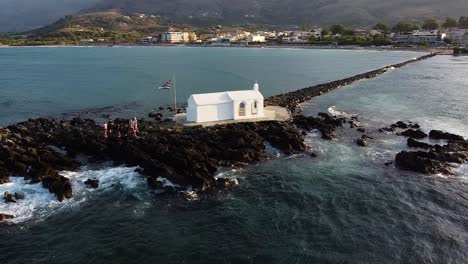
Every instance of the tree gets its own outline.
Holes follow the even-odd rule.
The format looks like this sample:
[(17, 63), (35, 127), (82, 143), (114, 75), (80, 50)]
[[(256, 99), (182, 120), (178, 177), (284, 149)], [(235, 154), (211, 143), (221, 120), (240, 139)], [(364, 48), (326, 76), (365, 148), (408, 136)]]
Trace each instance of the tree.
[(422, 47), (428, 47), (429, 45), (430, 44), (426, 41), (421, 41), (421, 43), (420, 41), (418, 45)]
[(456, 19), (455, 19), (451, 17), (446, 17), (445, 21), (442, 26), (445, 28), (450, 28), (455, 27), (457, 26), (457, 22)]
[(349, 28), (345, 28), (345, 29), (342, 34), (348, 36), (353, 36), (354, 34), (354, 33), (353, 29)]
[(388, 25), (382, 22), (380, 22), (376, 24), (373, 28), (374, 30), (378, 30), (384, 32), (382, 33), (386, 34), (390, 33), (391, 29)]
[(393, 31), (397, 33), (399, 32), (406, 33), (411, 32), (415, 30), (420, 30), (421, 28), (419, 25), (406, 22), (399, 22), (392, 28), (392, 32)]
[(437, 20), (432, 18), (430, 18), (425, 20), (423, 25), (422, 28), (426, 30), (437, 30), (439, 28), (439, 24)]
[(468, 28), (468, 17), (463, 16), (459, 18), (458, 26), (461, 28)]
[(323, 29), (321, 32), (321, 37), (322, 37), (330, 35), (330, 31), (327, 29)]
[(345, 31), (345, 27), (343, 25), (339, 24), (335, 24), (330, 27), (330, 30), (333, 35), (339, 34), (343, 34)]

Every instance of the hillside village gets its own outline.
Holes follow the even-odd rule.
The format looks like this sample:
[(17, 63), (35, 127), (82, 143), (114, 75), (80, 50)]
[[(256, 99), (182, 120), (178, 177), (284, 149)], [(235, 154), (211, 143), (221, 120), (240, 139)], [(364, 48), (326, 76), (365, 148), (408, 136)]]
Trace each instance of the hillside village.
[(370, 28), (349, 28), (340, 24), (335, 24), (328, 28), (323, 27), (291, 26), (292, 30), (276, 27), (272, 27), (268, 30), (261, 26), (222, 26), (196, 27), (165, 22), (160, 16), (144, 14), (122, 14), (115, 12), (101, 12), (66, 17), (48, 26), (22, 34), (0, 37), (0, 45), (113, 45), (117, 44), (142, 45), (164, 45), (185, 44), (209, 46), (284, 45), (350, 46), (348, 45), (365, 46), (427, 47), (468, 46), (468, 17), (461, 17), (457, 20), (452, 18), (446, 18), (445, 22), (432, 19), (426, 19), (422, 25), (404, 22), (400, 22), (391, 27), (381, 22)]
[[(258, 31), (254, 32), (242, 31), (229, 33), (209, 34), (202, 34), (197, 36), (195, 32), (188, 32), (172, 31), (164, 32), (158, 35), (144, 37), (140, 40), (140, 44), (148, 45), (161, 43), (176, 44), (204, 44), (214, 46), (224, 46), (241, 45), (264, 44), (322, 44), (342, 45), (343, 37), (350, 36), (354, 36), (350, 44), (359, 44), (358, 42), (352, 43), (361, 38), (364, 42), (368, 39), (380, 39), (383, 44), (401, 46), (415, 46), (419, 45), (436, 46), (446, 46), (447, 44), (464, 45), (468, 45), (468, 29), (458, 28), (453, 28), (447, 31), (437, 30), (416, 30), (409, 32), (402, 32), (385, 34), (379, 30), (366, 30), (357, 28), (353, 30), (351, 35), (331, 34), (323, 34), (323, 28), (316, 28), (309, 31)], [(376, 45), (380, 46), (376, 41)]]

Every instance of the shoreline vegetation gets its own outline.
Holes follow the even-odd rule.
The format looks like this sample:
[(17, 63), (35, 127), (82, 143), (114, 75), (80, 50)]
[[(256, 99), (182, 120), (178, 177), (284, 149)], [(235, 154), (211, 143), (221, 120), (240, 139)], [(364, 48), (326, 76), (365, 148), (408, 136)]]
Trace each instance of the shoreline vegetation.
[[(221, 125), (205, 128), (198, 126), (190, 127), (162, 126), (150, 119), (140, 119), (138, 125), (140, 132), (137, 138), (129, 135), (104, 134), (103, 128), (95, 120), (76, 118), (67, 121), (48, 118), (31, 119), (0, 129), (0, 184), (9, 183), (9, 177), (21, 176), (33, 183), (41, 182), (43, 187), (56, 195), (59, 201), (73, 197), (73, 187), (70, 179), (60, 175), (60, 171), (68, 170), (75, 171), (85, 164), (99, 164), (110, 161), (115, 165), (138, 166), (137, 170), (147, 181), (149, 187), (165, 195), (172, 195), (188, 199), (186, 190), (193, 190), (197, 196), (209, 195), (223, 189), (228, 189), (238, 184), (237, 179), (221, 178), (214, 178), (218, 169), (224, 167), (237, 167), (269, 159), (265, 147), (265, 141), (285, 155), (300, 154), (312, 158), (317, 155), (311, 152), (305, 144), (305, 135), (312, 130), (318, 130), (324, 140), (331, 140), (335, 138), (335, 130), (349, 124), (349, 129), (360, 133), (360, 137), (355, 141), (357, 145), (364, 147), (373, 139), (360, 124), (357, 116), (347, 118), (321, 113), (316, 117), (302, 115), (299, 108), (300, 104), (312, 98), (359, 80), (374, 78), (390, 70), (395, 69), (436, 56), (436, 52), (400, 63), (391, 65), (343, 79), (301, 89), (293, 92), (272, 96), (266, 99), (266, 105), (278, 105), (288, 108), (294, 116), (288, 121), (267, 121)], [(462, 164), (468, 161), (468, 141), (460, 136), (436, 130), (431, 131), (427, 134), (421, 130), (418, 124), (399, 122), (378, 130), (382, 133), (394, 133), (408, 138), (408, 147), (424, 148), (426, 151), (408, 151), (404, 150), (396, 155), (395, 165), (401, 169), (430, 174), (437, 173), (451, 174), (451, 162)], [(426, 144), (415, 140), (428, 137), (435, 139), (447, 139), (449, 144), (443, 146)], [(115, 124), (124, 128), (129, 125), (126, 119), (114, 119)], [(88, 179), (90, 188), (99, 187), (99, 179)], [(79, 161), (75, 158), (82, 153), (88, 156), (88, 160)], [(14, 196), (7, 194), (5, 201), (14, 202)], [(168, 180), (173, 184), (163, 184)]]
[[(49, 25), (26, 32), (20, 33), (6, 33), (0, 36), (0, 45), (19, 46), (80, 46), (147, 45), (173, 43), (196, 45), (208, 45), (212, 44), (223, 46), (230, 44), (234, 46), (262, 45), (280, 47), (284, 45), (322, 47), (342, 46), (371, 47), (435, 48), (439, 47), (448, 48), (453, 41), (445, 33), (457, 28), (468, 28), (468, 18), (461, 16), (458, 21), (448, 17), (445, 22), (430, 18), (425, 20), (421, 23), (410, 23), (401, 21), (392, 26), (380, 22), (374, 25), (368, 25), (363, 28), (353, 28), (340, 24), (329, 25), (329, 27), (317, 27), (313, 28), (308, 25), (297, 26), (263, 25), (252, 24), (238, 25), (211, 25), (199, 26), (187, 24), (176, 24), (168, 21), (157, 15), (122, 13), (114, 11), (84, 13), (73, 16), (66, 16)], [(179, 39), (180, 35), (174, 39), (167, 37), (167, 33), (183, 33), (187, 35)], [(416, 32), (422, 36), (411, 35)]]
[(453, 50), (453, 54), (456, 55), (468, 55), (468, 48), (463, 48), (455, 47)]

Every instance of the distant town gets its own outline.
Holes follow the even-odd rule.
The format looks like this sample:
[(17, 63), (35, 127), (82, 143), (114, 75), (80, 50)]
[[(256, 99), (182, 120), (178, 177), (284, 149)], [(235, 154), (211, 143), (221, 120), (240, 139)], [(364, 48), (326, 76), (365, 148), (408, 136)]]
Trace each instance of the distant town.
[[(461, 17), (457, 19), (448, 17), (443, 21), (432, 19), (427, 19), (421, 24), (399, 22), (392, 27), (382, 22), (368, 28), (352, 28), (339, 24), (333, 25), (328, 28), (303, 26), (288, 30), (258, 30), (259, 26), (254, 30), (249, 30), (242, 27), (231, 27), (220, 25), (203, 28), (195, 28), (190, 26), (170, 25), (164, 30), (160, 27), (153, 26), (154, 30), (145, 30), (138, 32), (145, 24), (160, 25), (161, 21), (159, 17), (153, 15), (137, 14), (132, 16), (112, 14), (112, 22), (107, 22), (103, 27), (86, 24), (78, 24), (73, 18), (68, 20), (61, 20), (48, 27), (55, 28), (62, 26), (59, 30), (41, 35), (37, 35), (41, 30), (36, 31), (35, 35), (13, 35), (0, 37), (0, 45), (22, 46), (27, 45), (146, 45), (191, 45), (227, 47), (232, 46), (277, 46), (281, 45), (310, 46), (345, 46), (384, 47), (447, 48), (456, 47), (458, 51), (464, 52), (468, 43), (468, 17)], [(106, 24), (123, 25), (127, 29), (134, 24), (137, 30), (118, 31), (122, 28), (105, 28)], [(77, 20), (87, 24), (87, 20)], [(106, 19), (110, 19), (108, 14)]]
[(456, 20), (448, 18), (441, 26), (436, 19), (429, 19), (422, 25), (401, 22), (397, 24), (392, 28), (383, 23), (378, 23), (372, 29), (352, 28), (347, 28), (342, 25), (334, 25), (327, 29), (319, 27), (310, 29), (304, 26), (301, 30), (277, 31), (261, 31), (251, 32), (247, 31), (223, 32), (222, 26), (218, 26), (219, 32), (215, 33), (201, 34), (198, 37), (195, 32), (183, 32), (170, 30), (157, 35), (149, 36), (145, 37), (140, 40), (141, 44), (148, 45), (161, 43), (180, 44), (195, 43), (216, 46), (222, 46), (262, 44), (295, 44), (338, 45), (382, 46), (386, 45), (403, 46), (443, 47), (448, 45), (463, 46), (468, 45), (468, 18), (461, 17), (459, 24)]

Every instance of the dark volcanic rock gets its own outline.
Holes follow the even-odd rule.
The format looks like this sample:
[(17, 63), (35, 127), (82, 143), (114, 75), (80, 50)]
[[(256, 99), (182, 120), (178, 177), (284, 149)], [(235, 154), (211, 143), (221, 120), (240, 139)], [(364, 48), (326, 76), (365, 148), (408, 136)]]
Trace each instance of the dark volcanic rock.
[(419, 139), (427, 137), (427, 134), (420, 130), (408, 129), (401, 133), (402, 136), (404, 136)]
[(72, 190), (71, 183), (69, 179), (63, 176), (54, 177), (52, 176), (48, 176), (42, 179), (42, 183), (43, 187), (48, 188), (50, 192), (55, 194), (57, 197), (59, 201), (63, 201), (65, 198), (70, 199), (73, 195)]
[(395, 130), (395, 128), (393, 127), (383, 127), (385, 128), (381, 128), (377, 131), (382, 132), (386, 131), (389, 132), (394, 132)]
[(412, 138), (408, 138), (407, 143), (407, 144), (409, 147), (420, 148), (428, 149), (433, 147), (433, 146), (427, 143), (421, 142), (416, 140)]
[(415, 129), (419, 129), (420, 127), (421, 126), (417, 123), (414, 123), (410, 124), (410, 127)]
[(99, 180), (95, 179), (89, 179), (85, 181), (84, 184), (87, 185), (87, 186), (95, 189), (99, 187)]
[(426, 152), (422, 151), (411, 152), (403, 151), (397, 154), (395, 160), (398, 167), (405, 169), (429, 174), (440, 173), (450, 174), (451, 172), (449, 163), (455, 163), (462, 164), (468, 161), (468, 141), (453, 141), (448, 144), (443, 146), (436, 145), (432, 147), (432, 149)]
[(436, 160), (431, 159), (426, 157), (426, 152), (412, 152), (402, 151), (396, 155), (395, 161), (397, 166), (403, 169), (429, 174), (434, 174), (439, 173), (450, 174), (450, 169), (448, 165), (443, 162)]
[[(5, 129), (0, 129), (0, 134), (6, 143), (0, 145), (0, 177), (5, 183), (10, 175), (23, 175), (33, 183), (40, 182), (61, 200), (72, 197), (72, 188), (70, 180), (58, 174), (59, 170), (76, 170), (80, 164), (72, 159), (76, 154), (84, 154), (99, 162), (110, 160), (119, 165), (140, 166), (139, 173), (146, 176), (151, 187), (160, 188), (157, 178), (164, 177), (182, 186), (191, 186), (198, 190), (204, 190), (216, 186), (214, 175), (218, 167), (235, 165), (241, 163), (251, 163), (266, 159), (265, 141), (286, 154), (305, 152), (304, 136), (288, 122), (271, 122), (239, 123), (203, 128), (199, 127), (159, 128), (144, 120), (139, 120), (139, 130), (138, 137), (130, 137), (126, 135), (128, 119), (114, 119), (114, 127), (123, 128), (121, 135), (114, 131), (105, 138), (103, 129), (92, 120), (75, 118), (69, 122), (65, 121), (59, 122), (52, 119), (44, 119), (30, 120)], [(63, 149), (67, 153), (57, 153), (47, 145)], [(89, 184), (95, 186), (94, 181)]]
[(464, 139), (462, 136), (445, 132), (438, 130), (431, 130), (429, 133), (429, 137), (432, 139), (443, 139), (452, 140), (463, 141)]
[(367, 146), (367, 144), (366, 140), (362, 139), (364, 138), (358, 138), (360, 139), (356, 139), (357, 146), (358, 145), (363, 147)]
[(16, 200), (20, 200), (24, 199), (26, 195), (22, 192), (16, 192), (15, 191), (14, 196)]
[(406, 129), (409, 128), (409, 125), (403, 122), (403, 121), (399, 121), (394, 124), (390, 126), (395, 127), (397, 127), (402, 129)]
[(7, 192), (5, 192), (4, 195), (3, 200), (4, 198), (5, 203), (16, 203), (16, 200), (14, 194), (11, 194)]
[(338, 127), (342, 127), (346, 120), (342, 118), (333, 117), (326, 113), (319, 113), (319, 117), (307, 117), (302, 115), (298, 115), (294, 116), (293, 123), (298, 127), (302, 129), (307, 130), (317, 129), (321, 134), (323, 139), (331, 140), (331, 139), (335, 138), (334, 132)]
[(237, 179), (219, 178), (217, 179), (216, 180), (216, 185), (218, 188), (222, 188), (227, 189), (237, 186), (239, 184), (237, 180)]
[(12, 219), (15, 217), (12, 215), (1, 213), (0, 214), (0, 221), (2, 221)]

